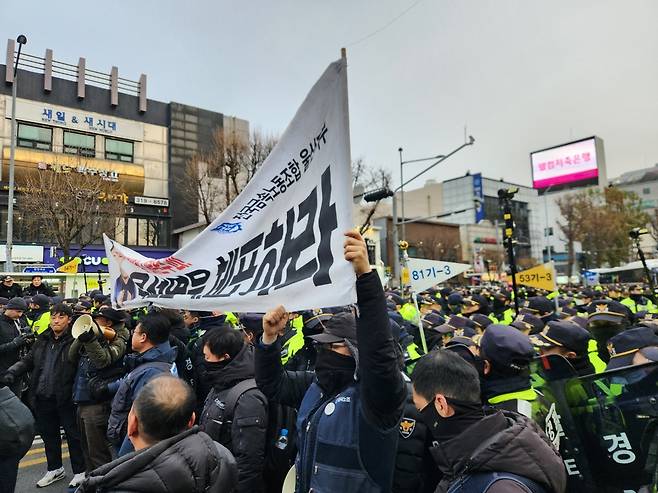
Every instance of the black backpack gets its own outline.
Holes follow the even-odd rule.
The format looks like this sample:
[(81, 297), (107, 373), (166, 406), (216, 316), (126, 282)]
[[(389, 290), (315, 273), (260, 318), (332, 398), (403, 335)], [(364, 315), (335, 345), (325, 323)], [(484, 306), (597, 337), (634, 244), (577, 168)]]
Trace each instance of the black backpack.
[[(280, 492), (286, 475), (294, 462), (297, 451), (296, 440), (296, 411), (292, 408), (268, 401), (268, 425), (266, 435), (265, 464), (263, 475), (265, 484), (269, 492)], [(231, 443), (231, 430), (235, 409), (240, 398), (247, 392), (258, 389), (255, 379), (249, 379), (241, 382), (230, 389), (224, 401), (218, 399), (210, 400), (210, 394), (205, 406), (204, 420), (207, 433), (212, 437), (218, 437), (218, 441), (224, 444)], [(275, 446), (280, 437), (282, 429), (288, 429), (287, 446), (283, 450)]]

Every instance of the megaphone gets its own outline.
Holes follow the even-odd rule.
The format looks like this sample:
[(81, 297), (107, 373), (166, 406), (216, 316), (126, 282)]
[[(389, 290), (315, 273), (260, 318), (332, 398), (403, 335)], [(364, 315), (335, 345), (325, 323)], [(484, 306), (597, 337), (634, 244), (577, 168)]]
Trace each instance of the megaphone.
[(77, 339), (81, 335), (91, 330), (93, 330), (96, 335), (100, 334), (100, 329), (93, 319), (89, 314), (83, 314), (77, 318), (72, 327), (71, 332), (73, 338)]

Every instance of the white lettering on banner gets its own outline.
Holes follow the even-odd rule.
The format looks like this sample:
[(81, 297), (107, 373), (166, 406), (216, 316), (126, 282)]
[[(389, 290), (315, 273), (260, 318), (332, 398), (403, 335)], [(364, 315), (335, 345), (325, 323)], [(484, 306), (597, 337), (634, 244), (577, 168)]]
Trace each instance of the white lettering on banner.
[(472, 266), (465, 264), (432, 260), (415, 258), (408, 258), (408, 264), (410, 279), (410, 283), (414, 292), (419, 292), (460, 274), (466, 271)]
[[(150, 304), (187, 309), (211, 310), (258, 311), (281, 304), (292, 311), (323, 306), (347, 305), (356, 301), (354, 273), (349, 263), (343, 259), (344, 232), (352, 228), (351, 186), (347, 104), (346, 65), (344, 59), (331, 64), (311, 90), (277, 145), (240, 195), (202, 232), (191, 242), (169, 257), (162, 259), (147, 258), (105, 237), (111, 282), (112, 299), (116, 306), (131, 308)], [(149, 198), (135, 197), (135, 204)]]
[[(144, 131), (143, 123), (129, 120), (117, 120), (98, 113), (85, 112), (75, 109), (63, 107), (58, 107), (24, 99), (17, 99), (16, 116), (18, 120), (63, 127), (82, 132), (102, 134), (138, 141), (143, 141)], [(11, 118), (11, 101), (7, 100), (5, 118)]]

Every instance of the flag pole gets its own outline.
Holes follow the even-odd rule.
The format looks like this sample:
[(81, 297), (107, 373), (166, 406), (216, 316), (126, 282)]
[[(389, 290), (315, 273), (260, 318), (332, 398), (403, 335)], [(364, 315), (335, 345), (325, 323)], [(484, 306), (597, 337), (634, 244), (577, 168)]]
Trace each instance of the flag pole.
[(403, 285), (408, 283), (415, 308), (417, 317), (417, 321), (421, 340), (422, 347), (425, 354), (427, 354), (428, 350), (421, 316), (417, 299), (416, 294), (411, 284), (408, 279), (409, 274), (408, 263), (409, 258), (407, 250), (408, 248), (408, 243), (405, 241), (401, 241), (399, 246), (403, 253), (403, 266), (407, 273), (407, 282), (404, 282), (405, 276), (401, 276), (403, 280)]

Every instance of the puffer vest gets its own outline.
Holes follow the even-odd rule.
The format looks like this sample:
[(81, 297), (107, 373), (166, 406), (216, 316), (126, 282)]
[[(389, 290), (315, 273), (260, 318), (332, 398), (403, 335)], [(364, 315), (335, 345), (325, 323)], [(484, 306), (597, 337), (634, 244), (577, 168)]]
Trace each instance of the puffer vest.
[(296, 493), (321, 493), (330, 492), (353, 493), (376, 493), (390, 491), (394, 467), (398, 433), (398, 426), (383, 431), (368, 423), (363, 414), (358, 383), (354, 383), (332, 398), (325, 397), (315, 381), (306, 392), (298, 413), (297, 423), (299, 451), (296, 460)]

